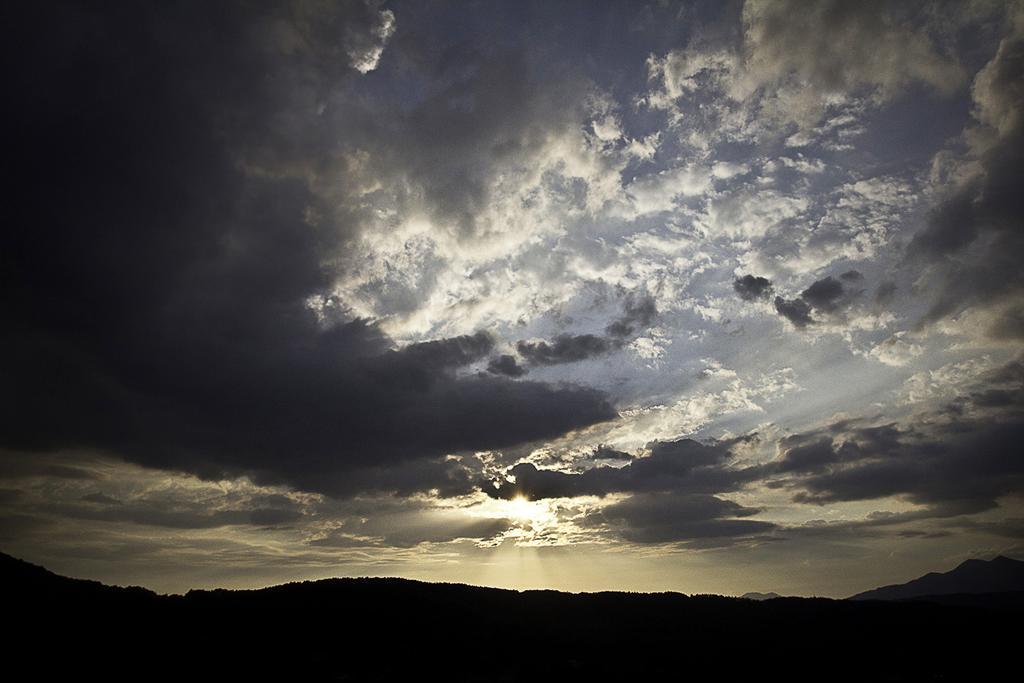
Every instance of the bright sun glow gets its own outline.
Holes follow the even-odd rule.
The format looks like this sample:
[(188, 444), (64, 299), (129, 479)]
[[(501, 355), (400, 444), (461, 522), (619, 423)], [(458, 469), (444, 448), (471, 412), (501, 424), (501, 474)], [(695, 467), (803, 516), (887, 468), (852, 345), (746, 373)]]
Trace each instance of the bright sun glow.
[(509, 516), (518, 520), (531, 520), (536, 517), (541, 506), (531, 503), (527, 497), (522, 495), (517, 495), (509, 501), (507, 507)]
[(513, 521), (518, 530), (509, 537), (521, 538), (543, 530), (550, 530), (558, 526), (558, 516), (551, 508), (548, 501), (532, 501), (524, 495), (518, 495), (508, 500), (490, 499), (476, 508), (476, 515), (492, 519), (497, 518), (504, 518)]

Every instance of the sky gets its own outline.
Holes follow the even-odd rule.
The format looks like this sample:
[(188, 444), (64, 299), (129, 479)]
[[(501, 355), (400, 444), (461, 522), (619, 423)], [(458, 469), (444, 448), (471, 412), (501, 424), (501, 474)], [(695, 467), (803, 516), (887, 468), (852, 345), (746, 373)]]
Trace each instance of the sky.
[(0, 247), (0, 550), (73, 576), (176, 592), (199, 587), (251, 587), (334, 576), (394, 576), (505, 587), (843, 596), (998, 553), (1024, 558), (1024, 192), (1024, 3), (992, 1), (403, 2), (300, 0), (269, 3), (230, 1), (84, 4), (42, 1), (6, 9), (5, 51), (7, 195)]

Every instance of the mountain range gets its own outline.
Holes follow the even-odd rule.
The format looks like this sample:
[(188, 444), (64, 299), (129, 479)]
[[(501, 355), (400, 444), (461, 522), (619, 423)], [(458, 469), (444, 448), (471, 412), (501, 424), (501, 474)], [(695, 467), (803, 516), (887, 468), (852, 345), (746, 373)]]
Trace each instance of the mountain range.
[(1024, 563), (1001, 555), (991, 560), (968, 559), (949, 572), (943, 573), (933, 572), (905, 583), (886, 586), (863, 592), (850, 597), (851, 600), (909, 600), (932, 599), (937, 600), (946, 596), (964, 596), (1024, 592)]
[(759, 601), (769, 600), (783, 597), (775, 592), (760, 593), (762, 592), (748, 592), (739, 597), (745, 599)]

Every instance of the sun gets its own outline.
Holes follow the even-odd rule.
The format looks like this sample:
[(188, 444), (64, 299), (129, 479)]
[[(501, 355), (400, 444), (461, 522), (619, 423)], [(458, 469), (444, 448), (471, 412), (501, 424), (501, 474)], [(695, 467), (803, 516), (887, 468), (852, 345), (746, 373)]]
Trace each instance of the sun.
[(519, 493), (507, 499), (488, 497), (480, 504), (472, 508), (471, 516), (491, 519), (504, 519), (511, 523), (511, 528), (505, 538), (515, 538), (517, 542), (532, 538), (535, 533), (555, 531), (560, 525), (559, 516), (549, 500), (532, 500), (526, 495)]
[(537, 516), (538, 510), (536, 505), (530, 502), (529, 498), (522, 494), (518, 494), (508, 501), (507, 508), (507, 512), (509, 516), (518, 520), (532, 520)]

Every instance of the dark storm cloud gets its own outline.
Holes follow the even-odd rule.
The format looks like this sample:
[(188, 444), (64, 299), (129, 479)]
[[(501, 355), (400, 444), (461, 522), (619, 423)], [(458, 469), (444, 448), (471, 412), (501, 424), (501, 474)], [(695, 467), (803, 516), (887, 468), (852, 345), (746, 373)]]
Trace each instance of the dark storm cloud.
[(981, 374), (973, 383), (965, 387), (948, 401), (944, 407), (945, 412), (959, 419), (977, 420), (982, 418), (1006, 420), (1007, 416), (1018, 418), (1024, 416), (1024, 365), (1018, 358)]
[(992, 408), (1007, 407), (1017, 405), (1024, 403), (1024, 390), (1018, 389), (987, 389), (983, 391), (971, 394), (969, 400), (973, 405), (984, 408)]
[(813, 471), (822, 469), (828, 465), (839, 461), (838, 457), (833, 448), (831, 439), (825, 439), (811, 443), (794, 446), (787, 449), (778, 464), (778, 468), (780, 472), (799, 471)]
[(238, 525), (277, 526), (294, 523), (302, 519), (305, 513), (294, 503), (284, 497), (256, 496), (247, 505), (217, 510), (206, 509), (210, 501), (179, 499), (173, 501), (147, 500), (120, 501), (101, 493), (95, 493), (83, 497), (80, 503), (46, 503), (35, 506), (32, 511), (56, 515), (62, 518), (118, 523), (126, 523), (175, 529), (209, 529)]
[(1013, 360), (983, 374), (980, 381), (987, 383), (999, 385), (1006, 384), (1020, 386), (1024, 385), (1024, 360), (1018, 359)]
[(577, 362), (610, 353), (623, 347), (630, 337), (649, 327), (657, 316), (658, 312), (653, 298), (648, 295), (637, 296), (631, 293), (623, 300), (623, 314), (606, 327), (606, 337), (590, 334), (573, 335), (569, 334), (558, 335), (550, 341), (521, 341), (516, 344), (516, 351), (531, 365), (545, 366)]
[(878, 426), (862, 426), (854, 422), (838, 422), (821, 431), (787, 436), (779, 441), (780, 457), (774, 462), (774, 470), (778, 472), (820, 472), (835, 464), (853, 462), (867, 457), (889, 455), (902, 445), (900, 439), (904, 434), (894, 423)]
[(577, 473), (539, 469), (531, 463), (519, 463), (506, 473), (512, 477), (482, 488), (492, 497), (510, 499), (520, 496), (533, 500), (549, 498), (591, 495), (603, 496), (612, 493), (662, 492), (691, 493), (716, 493), (734, 490), (757, 475), (753, 469), (730, 469), (728, 465), (736, 440), (705, 444), (688, 439), (678, 441), (655, 443), (647, 457), (633, 458), (623, 467), (600, 466)]
[[(8, 385), (0, 410), (0, 447), (28, 450), (88, 448), (111, 452), (142, 464), (216, 477), (245, 473), (259, 480), (330, 493), (351, 490), (348, 474), (466, 449), (499, 448), (554, 436), (616, 415), (601, 392), (484, 376), (461, 377), (456, 370), (491, 353), (493, 342), (485, 333), (397, 348), (372, 324), (329, 309), (319, 318), (306, 302), (329, 290), (365, 215), (349, 196), (341, 152), (366, 144), (382, 152), (390, 140), (403, 154), (419, 153), (424, 173), (434, 154), (406, 143), (440, 123), (424, 108), (397, 135), (375, 135), (373, 116), (357, 108), (366, 98), (339, 98), (354, 108), (321, 116), (337, 92), (358, 87), (360, 59), (385, 41), (379, 9), (361, 2), (324, 5), (301, 3), (264, 8), (233, 3), (135, 4), (86, 9), (76, 5), (34, 3), (20, 7), (8, 21), (19, 28), (3, 46), (9, 91), (7, 161), (17, 171), (0, 248), (0, 309), (7, 329), (0, 343), (0, 369)], [(512, 125), (520, 112), (502, 96), (504, 112), (482, 100), (469, 137), (451, 131), (430, 144), (478, 145), (490, 135), (487, 112)], [(473, 176), (431, 168), (439, 197)], [(524, 123), (501, 132), (513, 148), (519, 134), (541, 134)], [(489, 66), (514, 79), (513, 65)], [(472, 195), (451, 205), (462, 213)]]
[[(608, 520), (624, 538), (637, 542), (663, 542), (708, 536), (750, 536), (773, 529), (768, 523), (740, 524), (734, 518), (747, 515), (741, 510), (730, 510), (704, 518), (683, 514), (694, 500), (713, 506), (732, 505), (716, 496), (756, 484), (793, 490), (795, 502), (819, 504), (897, 496), (924, 507), (904, 515), (870, 520), (869, 527), (888, 526), (933, 518), (951, 518), (995, 508), (1001, 496), (1019, 494), (1024, 488), (1024, 462), (1016, 455), (1024, 435), (1024, 365), (1015, 359), (984, 374), (955, 399), (958, 409), (952, 419), (934, 417), (904, 426), (897, 422), (875, 424), (859, 419), (842, 420), (813, 431), (786, 436), (778, 442), (779, 455), (773, 462), (737, 468), (731, 452), (738, 440), (704, 444), (688, 439), (654, 444), (648, 457), (638, 458), (621, 467), (597, 467), (581, 472), (541, 470), (526, 462), (510, 469), (511, 478), (485, 490), (494, 497), (524, 496), (531, 499), (587, 495), (634, 494), (619, 507), (612, 505)], [(676, 518), (669, 514), (673, 505), (682, 505)]]
[(107, 505), (119, 505), (123, 502), (100, 492), (89, 493), (81, 497), (82, 501), (102, 504)]
[(786, 488), (794, 492), (793, 501), (819, 505), (897, 497), (922, 507), (899, 513), (875, 513), (862, 520), (785, 529), (786, 537), (813, 535), (837, 538), (844, 534), (876, 536), (888, 527), (931, 520), (941, 528), (928, 530), (930, 535), (973, 525), (965, 516), (997, 508), (1002, 497), (1019, 495), (1024, 488), (1024, 465), (1018, 455), (1020, 441), (1024, 436), (1024, 381), (1016, 360), (983, 375), (949, 404), (954, 407), (905, 424), (891, 423), (879, 425), (856, 419), (840, 421), (811, 432), (792, 435), (779, 441), (779, 458), (760, 466), (760, 481), (772, 488)]
[(960, 526), (966, 529), (973, 530), (979, 530), (997, 535), (1015, 539), (1024, 539), (1024, 518), (1017, 517), (994, 521), (979, 521), (968, 518), (960, 521)]
[(481, 519), (445, 519), (440, 521), (399, 519), (382, 524), (377, 523), (372, 519), (356, 524), (346, 524), (340, 531), (325, 537), (312, 540), (308, 544), (315, 547), (342, 548), (376, 546), (384, 546), (408, 548), (424, 543), (446, 543), (461, 539), (479, 540), (493, 538), (513, 527), (513, 522), (505, 518)]
[(784, 299), (780, 296), (775, 296), (774, 305), (777, 312), (796, 326), (802, 328), (814, 322), (810, 314), (812, 309), (806, 302), (799, 298), (791, 300)]
[(991, 324), (987, 331), (990, 336), (995, 339), (1014, 340), (1024, 340), (1024, 306), (1018, 304), (1016, 307), (1010, 308), (1002, 311), (998, 319)]
[(483, 331), (476, 334), (412, 344), (405, 347), (400, 351), (392, 351), (386, 354), (387, 359), (396, 363), (407, 363), (412, 367), (433, 371), (461, 367), (476, 361), (489, 353), (494, 345), (494, 340)]
[(974, 220), (974, 198), (980, 193), (981, 178), (975, 178), (933, 210), (926, 228), (916, 235), (910, 246), (911, 253), (920, 253), (932, 256), (941, 256), (959, 250), (972, 242), (977, 237), (977, 227)]
[(1024, 315), (1024, 270), (1019, 266), (1024, 247), (1024, 197), (1018, 188), (1024, 171), (1024, 80), (1024, 33), (1018, 23), (1010, 35), (1003, 39), (994, 58), (976, 77), (973, 90), (975, 113), (982, 126), (970, 132), (977, 139), (976, 154), (981, 171), (965, 180), (931, 211), (927, 226), (914, 237), (907, 250), (909, 262), (922, 261), (940, 266), (941, 279), (934, 302), (923, 321), (932, 322), (953, 315), (970, 306), (990, 307), (996, 310), (998, 317), (988, 332), (995, 337), (1024, 339), (1024, 325), (1019, 324)]
[[(349, 496), (361, 494), (377, 494), (407, 496), (418, 494), (433, 493), (440, 497), (451, 497), (465, 495), (476, 491), (480, 473), (469, 468), (459, 461), (445, 457), (439, 458), (421, 457), (377, 465), (353, 466), (345, 471), (343, 476), (332, 478), (323, 487), (324, 492), (337, 496)], [(312, 483), (305, 488), (313, 488)]]
[(637, 457), (632, 454), (620, 451), (607, 446), (601, 445), (592, 452), (589, 456), (589, 460), (632, 461)]
[(850, 270), (842, 274), (839, 279), (829, 276), (816, 281), (802, 291), (799, 297), (789, 300), (777, 296), (774, 301), (776, 311), (796, 326), (802, 328), (817, 322), (811, 311), (828, 316), (837, 315), (851, 306), (862, 293), (861, 289), (853, 289), (844, 283), (860, 282), (864, 277), (857, 271)]
[(654, 299), (650, 295), (637, 296), (630, 294), (624, 302), (622, 316), (607, 326), (606, 331), (611, 337), (624, 338), (628, 337), (638, 330), (645, 330), (652, 324), (658, 313)]
[(954, 422), (925, 431), (897, 428), (892, 425), (875, 428), (833, 428), (829, 434), (805, 435), (815, 441), (786, 449), (775, 464), (777, 473), (801, 473), (790, 485), (798, 489), (795, 501), (823, 504), (840, 501), (866, 500), (898, 495), (918, 504), (928, 506), (933, 516), (945, 516), (976, 512), (996, 507), (998, 497), (1024, 490), (1024, 466), (1017, 454), (1024, 434), (1024, 422), (1016, 421), (993, 424), (985, 420)]
[(835, 310), (844, 293), (843, 284), (833, 277), (829, 276), (815, 282), (802, 292), (801, 298), (814, 308), (818, 310), (830, 312)]
[(371, 374), (378, 376), (383, 385), (398, 383), (428, 389), (438, 375), (462, 367), (479, 360), (488, 354), (494, 346), (494, 340), (486, 333), (480, 332), (475, 334), (409, 345), (398, 351), (389, 351), (382, 356), (380, 365), (375, 367)]
[(752, 301), (769, 298), (773, 288), (771, 282), (766, 278), (748, 274), (734, 280), (733, 287), (742, 300), (748, 301)]
[(711, 495), (650, 493), (631, 496), (625, 500), (605, 507), (588, 519), (588, 523), (606, 522), (626, 540), (637, 543), (660, 543), (681, 542), (705, 539), (726, 539), (767, 533), (775, 528), (773, 523), (742, 518), (760, 513), (759, 509), (746, 507)]
[(745, 438), (706, 444), (689, 439), (676, 441), (654, 443), (646, 457), (623, 456), (617, 451), (598, 457), (608, 449), (599, 449), (591, 459), (628, 460), (622, 467), (599, 466), (578, 473), (539, 469), (531, 463), (520, 463), (509, 470), (504, 481), (483, 485), (484, 490), (493, 497), (507, 499), (522, 497), (532, 500), (551, 498), (629, 493), (628, 498), (604, 507), (584, 518), (583, 525), (607, 527), (623, 539), (638, 543), (661, 543), (744, 537), (771, 531), (776, 525), (766, 522), (742, 519), (761, 512), (720, 498), (713, 494), (733, 491), (763, 475), (761, 467), (733, 469), (731, 449)]
[[(477, 34), (440, 41), (412, 31), (402, 33), (402, 17), (396, 17), (399, 29), (389, 46), (393, 58), (408, 77), (422, 78), (423, 88), (405, 93), (395, 106), (410, 108), (409, 98), (415, 98), (415, 108), (402, 115), (385, 117), (387, 124), (369, 147), (376, 152), (373, 170), (378, 179), (405, 185), (424, 200), (435, 224), (450, 226), (463, 239), (487, 239), (490, 228), (477, 218), (490, 204), (495, 179), (512, 165), (532, 163), (533, 157), (554, 136), (576, 124), (576, 107), (586, 95), (586, 82), (552, 64), (536, 65), (535, 61), (544, 57), (532, 53), (514, 36), (495, 36), (488, 43)], [(447, 34), (450, 27), (439, 29)]]
[(24, 492), (19, 489), (4, 488), (0, 488), (0, 504), (7, 504), (16, 501), (24, 495)]
[(877, 287), (875, 297), (875, 303), (881, 306), (884, 306), (891, 302), (894, 297), (897, 290), (897, 287), (895, 283), (886, 281), (888, 282), (883, 282)]
[(99, 479), (99, 475), (94, 472), (84, 468), (71, 465), (51, 462), (41, 462), (29, 454), (0, 451), (0, 479), (16, 479), (34, 477), (40, 477), (75, 480)]
[(921, 27), (935, 11), (926, 0), (899, 2), (879, 0), (851, 3), (840, 0), (823, 0), (809, 5), (799, 0), (747, 0), (743, 10), (746, 33), (745, 47), (750, 66), (764, 78), (780, 79), (792, 74), (813, 88), (828, 92), (848, 92), (867, 86), (876, 88), (889, 97), (912, 81), (924, 82), (941, 92), (948, 93), (961, 85), (964, 79), (963, 71), (953, 58), (941, 53)]
[[(958, 439), (958, 445), (941, 449), (936, 444), (928, 444), (923, 452), (909, 447), (897, 458), (888, 461), (874, 459), (860, 463), (855, 466), (814, 476), (802, 481), (803, 492), (793, 497), (796, 501), (822, 504), (840, 501), (868, 500), (890, 496), (902, 496), (915, 503), (930, 506), (938, 515), (975, 513), (996, 507), (998, 497), (1021, 491), (1021, 470), (1008, 454), (1009, 444), (1003, 438), (1018, 439), (1024, 434), (1019, 428), (1007, 433), (995, 430), (975, 435), (975, 439)], [(969, 457), (970, 447), (993, 449), (980, 459)], [(995, 476), (985, 474), (985, 470), (995, 470)], [(932, 449), (941, 450), (936, 458)]]
[(487, 367), (488, 371), (493, 374), (504, 375), (510, 377), (518, 377), (526, 374), (527, 370), (519, 365), (515, 357), (507, 354), (503, 354), (490, 360)]
[(555, 336), (550, 343), (545, 341), (531, 342), (523, 341), (517, 342), (516, 351), (531, 365), (552, 365), (576, 362), (608, 353), (617, 348), (616, 344), (609, 339), (591, 334), (573, 335), (565, 334)]

